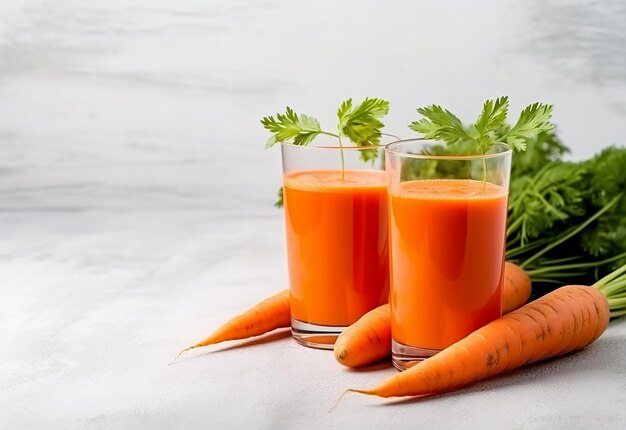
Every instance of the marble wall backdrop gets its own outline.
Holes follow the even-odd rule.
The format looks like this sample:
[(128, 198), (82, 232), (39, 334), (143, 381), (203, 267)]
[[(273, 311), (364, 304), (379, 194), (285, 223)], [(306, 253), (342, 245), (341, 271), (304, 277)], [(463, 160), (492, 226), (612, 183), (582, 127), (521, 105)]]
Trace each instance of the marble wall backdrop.
[(508, 94), (515, 110), (536, 99), (557, 104), (554, 119), (575, 158), (586, 157), (608, 144), (624, 143), (626, 107), (626, 3), (606, 1), (529, 1), (428, 2), (330, 1), (311, 2), (222, 0), (109, 0), (3, 0), (0, 10), (0, 206), (3, 210), (186, 209), (269, 211), (280, 179), (279, 151), (262, 151), (266, 135), (259, 124), (260, 117), (283, 109), (285, 104), (318, 116), (331, 127), (335, 108), (344, 97), (381, 96), (393, 102), (388, 131), (404, 136), (412, 135), (406, 126), (416, 115), (413, 108), (436, 101), (472, 118), (485, 98)]

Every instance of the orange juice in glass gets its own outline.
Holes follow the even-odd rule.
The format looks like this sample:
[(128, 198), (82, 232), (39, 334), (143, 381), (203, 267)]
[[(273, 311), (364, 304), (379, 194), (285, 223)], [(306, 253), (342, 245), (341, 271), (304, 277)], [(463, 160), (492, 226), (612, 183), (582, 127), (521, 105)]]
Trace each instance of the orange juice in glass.
[[(283, 162), (283, 189), (292, 318), (292, 335), (301, 345), (332, 350), (336, 338), (344, 328), (353, 323), (368, 311), (388, 301), (389, 282), (388, 255), (388, 226), (386, 177), (383, 168), (382, 156), (365, 164), (361, 159), (362, 150), (381, 155), (382, 147), (364, 148), (349, 146), (301, 146), (281, 143)], [(337, 168), (343, 156), (344, 169)]]
[(501, 316), (505, 249), (508, 186), (510, 171), (511, 150), (505, 145), (497, 144), (487, 154), (470, 156), (444, 155), (432, 155), (435, 142), (417, 139), (395, 142), (387, 146), (386, 151), (389, 203), (392, 345), (392, 361), (398, 369), (403, 370), (449, 346), (485, 324)]

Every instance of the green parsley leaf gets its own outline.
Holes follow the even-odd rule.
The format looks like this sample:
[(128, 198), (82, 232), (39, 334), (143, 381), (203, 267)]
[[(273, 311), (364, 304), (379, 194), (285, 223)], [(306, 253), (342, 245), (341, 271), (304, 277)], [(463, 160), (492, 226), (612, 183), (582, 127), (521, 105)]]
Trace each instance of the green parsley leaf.
[(475, 124), (475, 127), (479, 134), (483, 135), (489, 132), (496, 131), (505, 125), (508, 112), (509, 103), (507, 95), (494, 100), (488, 100), (484, 103), (482, 112)]
[[(320, 133), (336, 137), (341, 147), (341, 137), (346, 136), (357, 146), (375, 146), (379, 144), (382, 134), (381, 130), (384, 124), (379, 120), (389, 112), (389, 101), (377, 98), (366, 98), (359, 104), (354, 107), (352, 99), (345, 100), (337, 111), (338, 123), (338, 134), (322, 130), (318, 120), (310, 116), (302, 114), (298, 115), (288, 106), (285, 114), (277, 113), (276, 118), (272, 116), (264, 117), (261, 121), (262, 125), (273, 134), (264, 146), (268, 148), (279, 142), (293, 141), (295, 145), (309, 145)], [(361, 159), (366, 162), (372, 161), (377, 158), (379, 152), (375, 149), (359, 151)], [(343, 152), (342, 154), (342, 172), (343, 170)]]
[(526, 107), (521, 113), (517, 122), (501, 139), (511, 147), (516, 150), (523, 151), (526, 149), (526, 140), (534, 138), (540, 133), (549, 131), (554, 128), (550, 121), (551, 116), (553, 109), (553, 105), (548, 105), (539, 103), (535, 103)]
[(261, 121), (262, 125), (273, 134), (266, 144), (266, 149), (278, 142), (285, 142), (291, 140), (297, 145), (307, 145), (320, 134), (325, 134), (337, 137), (346, 136), (357, 146), (374, 146), (380, 144), (381, 130), (384, 124), (379, 120), (389, 112), (389, 102), (378, 98), (366, 98), (358, 105), (353, 107), (352, 98), (343, 102), (337, 112), (339, 134), (322, 130), (318, 120), (310, 116), (303, 114), (298, 115), (288, 106), (285, 114), (277, 113), (276, 118), (272, 116), (264, 117)]
[(466, 126), (451, 112), (437, 105), (428, 106), (417, 110), (424, 118), (409, 124), (410, 129), (422, 134), (424, 138), (442, 141), (450, 145), (459, 145), (471, 142), (480, 153), (485, 154), (495, 143), (502, 142), (507, 144), (513, 149), (519, 151), (525, 150), (527, 141), (531, 140), (541, 133), (550, 131), (553, 127), (550, 121), (553, 106), (539, 103), (531, 104), (523, 110), (517, 122), (513, 127), (509, 127), (506, 122), (509, 105), (509, 97), (503, 96), (493, 100), (487, 100), (476, 122), (470, 126)]
[(425, 139), (432, 139), (444, 141), (449, 144), (453, 144), (469, 140), (475, 140), (457, 117), (449, 111), (437, 105), (433, 105), (417, 109), (417, 112), (426, 118), (411, 123), (409, 127), (413, 130), (423, 134)]
[(478, 135), (477, 139), (481, 153), (485, 153), (498, 139), (498, 132), (505, 127), (509, 104), (508, 97), (504, 96), (499, 98), (494, 101), (488, 99), (484, 104), (483, 109), (476, 122), (474, 128)]
[[(339, 146), (342, 147), (340, 160), (342, 179), (344, 174), (344, 156), (341, 137), (346, 136), (357, 146), (365, 147), (379, 145), (382, 134), (381, 130), (384, 124), (379, 120), (389, 112), (389, 102), (378, 98), (365, 98), (359, 105), (353, 106), (352, 99), (344, 100), (337, 112), (338, 122), (337, 133), (322, 130), (318, 120), (310, 116), (302, 114), (298, 115), (288, 106), (284, 114), (278, 113), (275, 118), (271, 116), (265, 117), (261, 120), (263, 127), (272, 133), (265, 146), (267, 148), (271, 147), (277, 143), (291, 141), (297, 145), (308, 145), (320, 134), (332, 136), (338, 139)], [(378, 156), (379, 152), (377, 148), (359, 150), (360, 158), (366, 162), (373, 162)], [(282, 208), (283, 202), (282, 187), (275, 205)]]
[(288, 106), (285, 114), (277, 113), (276, 119), (272, 116), (264, 117), (261, 121), (262, 125), (273, 134), (267, 142), (265, 147), (268, 148), (279, 142), (284, 142), (293, 139), (293, 143), (297, 145), (307, 145), (322, 132), (320, 125), (318, 120), (310, 116), (302, 114), (298, 115)]
[(284, 205), (284, 200), (283, 187), (280, 187), (277, 193), (277, 199), (274, 205), (277, 208), (282, 208)]
[(347, 136), (356, 146), (372, 146), (380, 144), (381, 130), (384, 125), (379, 119), (383, 117), (389, 112), (389, 102), (378, 98), (365, 98), (360, 104), (353, 108), (351, 98), (343, 102), (337, 113), (339, 121), (338, 126), (341, 134)]
[(343, 101), (339, 108), (337, 112), (337, 116), (339, 120), (338, 127), (339, 131), (345, 127), (348, 114), (352, 109), (352, 98), (350, 98), (344, 101)]

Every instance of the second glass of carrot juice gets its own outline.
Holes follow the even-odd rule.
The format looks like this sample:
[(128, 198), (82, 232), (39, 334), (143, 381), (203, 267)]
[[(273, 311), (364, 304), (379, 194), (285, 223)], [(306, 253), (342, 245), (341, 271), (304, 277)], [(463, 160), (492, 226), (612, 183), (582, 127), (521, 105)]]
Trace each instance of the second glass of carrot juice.
[(348, 143), (341, 146), (302, 146), (281, 143), (283, 167), (283, 188), (292, 318), (292, 336), (302, 345), (331, 350), (337, 337), (345, 327), (353, 323), (368, 311), (388, 301), (389, 283), (387, 190), (383, 158), (383, 147), (355, 147)]
[(387, 145), (385, 152), (389, 200), (390, 258), (390, 296), (392, 331), (392, 361), (398, 369), (403, 370), (449, 346), (485, 324), (501, 316), (501, 306), (504, 269), (508, 186), (510, 173), (511, 151), (506, 145), (496, 144), (487, 154), (473, 155), (454, 155), (442, 143), (419, 139), (397, 141)]

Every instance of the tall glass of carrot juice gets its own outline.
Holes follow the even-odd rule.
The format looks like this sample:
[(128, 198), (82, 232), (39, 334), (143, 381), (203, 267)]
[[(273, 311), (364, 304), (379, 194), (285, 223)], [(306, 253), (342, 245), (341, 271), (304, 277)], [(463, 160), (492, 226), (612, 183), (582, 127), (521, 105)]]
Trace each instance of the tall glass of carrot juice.
[(508, 187), (510, 173), (511, 151), (506, 145), (496, 144), (487, 154), (473, 155), (455, 155), (441, 143), (419, 139), (393, 142), (387, 146), (385, 153), (389, 200), (390, 258), (390, 295), (392, 338), (392, 361), (398, 369), (403, 370), (449, 346), (485, 324), (501, 316), (502, 308)]
[(332, 350), (335, 340), (344, 328), (353, 323), (368, 311), (388, 301), (389, 284), (388, 253), (388, 204), (382, 147), (356, 147), (344, 142), (343, 146), (299, 146), (287, 143), (282, 143), (283, 179), (283, 190), (291, 303), (292, 334), (296, 341), (306, 346)]

